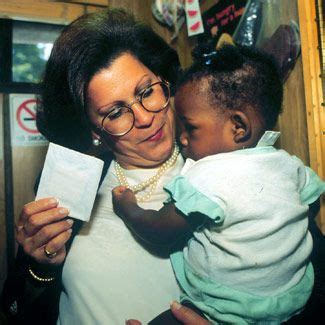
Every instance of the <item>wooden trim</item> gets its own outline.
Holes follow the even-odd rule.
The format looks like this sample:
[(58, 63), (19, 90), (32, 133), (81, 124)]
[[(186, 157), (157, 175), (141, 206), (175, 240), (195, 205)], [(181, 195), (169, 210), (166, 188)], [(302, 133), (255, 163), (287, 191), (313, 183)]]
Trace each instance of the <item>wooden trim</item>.
[(82, 4), (98, 6), (107, 7), (109, 2), (108, 0), (70, 0), (68, 1), (61, 1), (64, 2), (75, 3)]
[(82, 4), (47, 1), (41, 0), (16, 0), (8, 1), (0, 0), (0, 18), (6, 18), (22, 20), (52, 23), (63, 24), (67, 24), (78, 17), (87, 12), (102, 10), (103, 7)]
[[(317, 20), (319, 35), (320, 50), (321, 66), (322, 74), (322, 78), (325, 78), (325, 18), (324, 14), (325, 8), (325, 3), (323, 3), (323, 0), (316, 0), (316, 4), (317, 4), (316, 8), (316, 12), (318, 21)], [(324, 88), (323, 91), (324, 93)]]
[[(301, 48), (303, 67), (305, 95), (306, 104), (307, 122), (309, 147), (310, 163), (311, 168), (319, 175), (322, 180), (325, 176), (325, 111), (322, 105), (323, 99), (322, 83), (320, 75), (321, 75), (320, 60), (318, 48), (318, 33), (316, 21), (316, 5), (315, 0), (306, 1), (304, 0), (298, 0), (298, 7), (300, 28), (301, 44)], [(325, 234), (325, 198), (323, 194), (321, 201), (321, 210), (318, 219), (320, 227)]]

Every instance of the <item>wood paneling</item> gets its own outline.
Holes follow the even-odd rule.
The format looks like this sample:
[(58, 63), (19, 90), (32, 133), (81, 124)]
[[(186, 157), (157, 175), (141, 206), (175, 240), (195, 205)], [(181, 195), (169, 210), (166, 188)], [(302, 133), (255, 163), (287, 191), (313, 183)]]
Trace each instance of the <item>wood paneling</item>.
[[(308, 133), (308, 144), (310, 160), (310, 165), (324, 181), (325, 175), (325, 111), (322, 105), (324, 98), (322, 89), (320, 61), (318, 46), (318, 34), (316, 22), (316, 7), (315, 0), (310, 1), (298, 0), (302, 49), (302, 56), (305, 94), (307, 127)], [(321, 211), (319, 221), (321, 229), (325, 234), (325, 198), (323, 194), (321, 205)]]
[(66, 24), (75, 19), (86, 12), (100, 10), (102, 7), (87, 5), (76, 4), (42, 0), (0, 0), (0, 18), (9, 18), (21, 20), (28, 20), (33, 21), (55, 23), (62, 24)]
[(6, 229), (5, 208), (5, 203), (4, 180), (4, 172), (3, 149), (3, 135), (2, 137), (3, 131), (3, 97), (0, 93), (0, 134), (1, 132), (0, 139), (0, 292), (1, 292), (4, 279), (6, 278)]
[[(284, 85), (283, 111), (279, 118), (277, 127), (281, 132), (281, 136), (277, 144), (277, 146), (286, 150), (291, 154), (296, 156), (303, 160), (306, 165), (309, 165), (308, 141), (306, 121), (305, 104), (302, 64), (301, 56), (299, 56), (295, 64), (294, 69), (290, 72), (289, 76)], [(278, 6), (274, 6), (272, 2), (270, 2), (268, 14), (270, 17), (265, 19), (266, 24), (265, 29), (265, 35), (269, 37), (280, 24), (289, 24), (290, 20), (299, 21), (297, 5), (294, 1), (289, 0), (285, 0), (280, 2), (277, 2)]]
[(100, 6), (107, 7), (109, 2), (109, 0), (70, 0), (66, 1), (62, 0), (64, 1), (55, 1), (58, 2), (75, 3), (89, 5)]
[(279, 118), (278, 127), (281, 132), (281, 136), (277, 145), (279, 147), (284, 149), (293, 155), (295, 155), (301, 159), (307, 165), (309, 165), (308, 140), (306, 119), (304, 91), (301, 56), (299, 57), (295, 65), (294, 69), (290, 74), (285, 84), (284, 90), (283, 111)]

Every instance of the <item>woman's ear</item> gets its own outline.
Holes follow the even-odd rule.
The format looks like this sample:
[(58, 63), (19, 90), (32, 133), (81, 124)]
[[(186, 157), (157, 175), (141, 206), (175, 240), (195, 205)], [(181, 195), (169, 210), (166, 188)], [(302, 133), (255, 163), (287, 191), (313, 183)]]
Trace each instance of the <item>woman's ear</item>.
[(235, 143), (240, 143), (245, 142), (250, 139), (252, 130), (251, 128), (251, 124), (250, 120), (248, 116), (245, 112), (236, 110), (238, 111), (231, 111), (231, 115), (230, 117), (232, 124), (232, 129), (234, 137), (234, 139), (233, 137)]
[(92, 141), (92, 145), (87, 152), (89, 155), (98, 156), (105, 154), (107, 152), (112, 151), (109, 145), (108, 144), (107, 139), (105, 139), (98, 134), (95, 130), (93, 130), (91, 131)]
[[(113, 151), (113, 147), (118, 138), (110, 135), (104, 137), (100, 135), (101, 131), (98, 129), (96, 130), (91, 130), (92, 139), (93, 147), (101, 148), (102, 150), (109, 151)], [(106, 133), (104, 132), (103, 132), (104, 134)]]
[(99, 146), (101, 143), (102, 142), (101, 139), (100, 135), (98, 135), (93, 129), (91, 132), (93, 145), (95, 146)]

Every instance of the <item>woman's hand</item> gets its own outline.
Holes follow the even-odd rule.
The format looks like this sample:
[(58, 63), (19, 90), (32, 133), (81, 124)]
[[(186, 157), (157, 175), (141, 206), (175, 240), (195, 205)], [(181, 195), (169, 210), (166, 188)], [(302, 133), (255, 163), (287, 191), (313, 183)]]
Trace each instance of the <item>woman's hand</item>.
[(173, 301), (170, 307), (173, 314), (180, 322), (186, 325), (207, 325), (211, 324), (209, 321), (203, 318), (192, 310), (186, 307), (175, 301)]
[[(170, 306), (170, 308), (174, 316), (181, 324), (188, 325), (211, 325), (211, 324), (207, 319), (203, 318), (194, 311), (186, 307), (175, 301), (173, 301)], [(132, 319), (128, 319), (130, 320), (126, 320), (125, 325), (142, 325), (142, 323), (138, 320)], [(174, 321), (173, 324), (175, 323)]]
[(22, 210), (16, 227), (16, 240), (23, 248), (25, 253), (31, 257), (39, 263), (58, 265), (62, 263), (66, 255), (66, 250), (65, 245), (71, 235), (73, 220), (69, 219), (61, 220), (68, 216), (69, 210), (62, 207), (58, 207), (58, 201), (54, 198), (46, 198), (31, 202), (25, 205)]

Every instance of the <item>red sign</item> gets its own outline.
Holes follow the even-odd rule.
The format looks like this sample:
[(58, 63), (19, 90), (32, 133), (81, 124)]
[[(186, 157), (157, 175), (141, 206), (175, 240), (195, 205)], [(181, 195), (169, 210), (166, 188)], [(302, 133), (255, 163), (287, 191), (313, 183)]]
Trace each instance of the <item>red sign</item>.
[(36, 126), (36, 110), (37, 104), (40, 102), (36, 99), (29, 99), (20, 104), (20, 105), (17, 110), (16, 116), (18, 124), (23, 130), (29, 133), (35, 134), (39, 133)]

